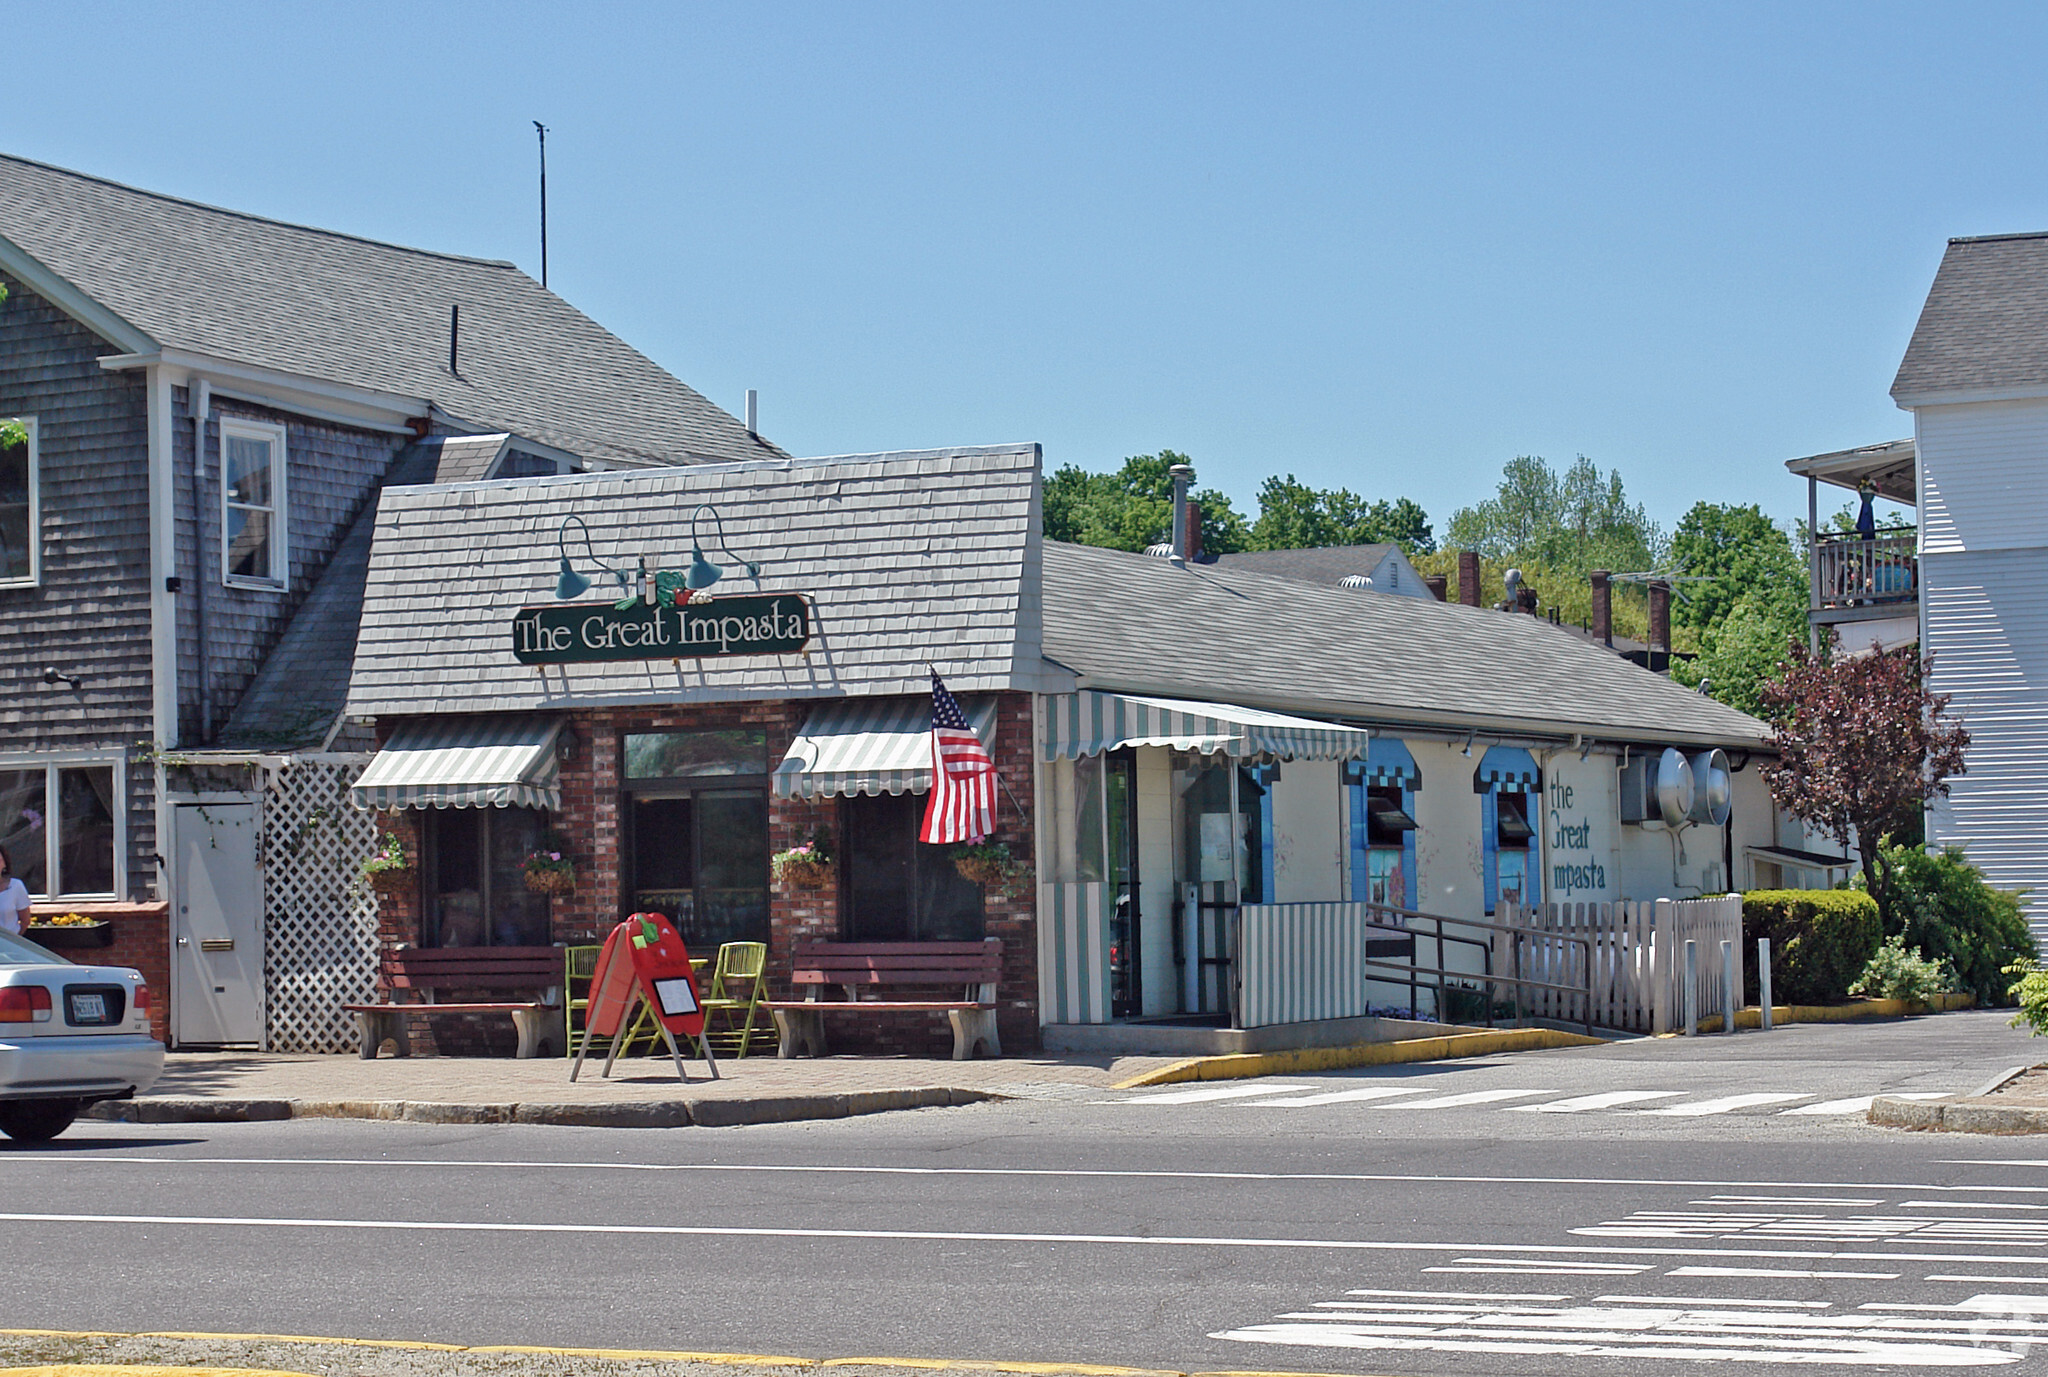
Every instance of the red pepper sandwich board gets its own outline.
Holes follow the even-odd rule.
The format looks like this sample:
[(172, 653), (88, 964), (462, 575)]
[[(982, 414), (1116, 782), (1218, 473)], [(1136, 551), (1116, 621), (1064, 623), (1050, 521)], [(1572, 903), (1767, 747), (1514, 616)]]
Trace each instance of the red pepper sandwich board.
[(679, 1078), (688, 1081), (676, 1039), (678, 1034), (698, 1040), (714, 1080), (721, 1076), (711, 1049), (703, 1034), (705, 1018), (694, 974), (685, 945), (673, 926), (658, 913), (633, 914), (613, 928), (600, 950), (592, 977), (583, 1038), (569, 1077), (573, 1083), (583, 1063), (591, 1036), (608, 1038), (609, 1050), (603, 1073), (608, 1078), (624, 1036), (644, 1002), (675, 1060)]

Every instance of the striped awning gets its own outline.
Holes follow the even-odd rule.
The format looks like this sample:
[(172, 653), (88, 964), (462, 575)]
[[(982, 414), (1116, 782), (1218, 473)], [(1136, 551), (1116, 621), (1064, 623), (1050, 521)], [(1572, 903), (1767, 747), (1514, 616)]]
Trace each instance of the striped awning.
[(562, 722), (553, 716), (507, 715), (421, 719), (403, 722), (349, 791), (353, 805), (368, 811), (408, 808), (525, 807), (559, 810), (560, 792), (555, 746)]
[(1486, 751), (1474, 774), (1474, 792), (1481, 793), (1492, 791), (1504, 793), (1525, 792), (1540, 792), (1540, 772), (1533, 758), (1526, 749), (1496, 745)]
[(1371, 787), (1393, 787), (1415, 790), (1422, 788), (1421, 774), (1408, 748), (1397, 738), (1377, 736), (1372, 739), (1369, 754), (1364, 762), (1347, 767), (1352, 772), (1351, 779)]
[(1146, 697), (1086, 690), (1046, 698), (1046, 760), (1083, 757), (1127, 746), (1162, 746), (1205, 754), (1221, 753), (1237, 758), (1357, 760), (1368, 756), (1372, 737), (1363, 729), (1219, 703)]
[[(778, 797), (816, 797), (918, 793), (929, 790), (931, 778), (932, 699), (922, 695), (911, 698), (846, 700), (816, 707), (771, 777), (773, 790)], [(961, 707), (984, 744), (993, 748), (996, 704), (995, 698), (962, 698)]]

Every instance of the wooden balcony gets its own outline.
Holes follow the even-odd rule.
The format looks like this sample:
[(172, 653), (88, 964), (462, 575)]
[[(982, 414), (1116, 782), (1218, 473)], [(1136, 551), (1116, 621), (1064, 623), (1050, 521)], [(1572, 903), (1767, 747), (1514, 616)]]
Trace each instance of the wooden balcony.
[(1811, 567), (1810, 620), (1820, 624), (1916, 616), (1919, 580), (1916, 527), (1879, 528), (1871, 539), (1852, 533), (1821, 533), (1816, 537)]

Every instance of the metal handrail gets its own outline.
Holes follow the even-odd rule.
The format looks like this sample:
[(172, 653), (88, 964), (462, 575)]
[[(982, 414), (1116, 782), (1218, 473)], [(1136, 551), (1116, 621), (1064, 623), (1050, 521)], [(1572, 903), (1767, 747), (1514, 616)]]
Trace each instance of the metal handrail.
[[(1512, 924), (1453, 917), (1386, 905), (1366, 904), (1368, 912), (1388, 913), (1404, 919), (1418, 919), (1435, 924), (1440, 961), (1443, 941), (1480, 947), (1485, 955), (1485, 987), (1486, 1023), (1491, 1028), (1493, 989), (1496, 984), (1511, 984), (1518, 992), (1524, 988), (1553, 990), (1583, 996), (1583, 1027), (1591, 1035), (1593, 1006), (1593, 940), (1563, 932), (1553, 933)], [(1496, 932), (1539, 935), (1548, 940), (1576, 944), (1585, 949), (1585, 984), (1565, 985), (1528, 979), (1517, 971), (1512, 978), (1494, 973), (1492, 966), (1492, 944), (1475, 938), (1443, 935), (1444, 923)], [(1416, 974), (1437, 975), (1437, 1011), (1443, 1014), (1448, 975), (1470, 978), (1472, 973), (1380, 962), (1365, 957), (1363, 966), (1410, 970)], [(1367, 919), (1367, 928), (1401, 932), (1410, 936), (1425, 936), (1404, 922), (1392, 923)], [(1408, 982), (1411, 991), (1410, 1010), (1414, 1010), (1415, 979)], [(1519, 967), (1520, 947), (1516, 945), (1516, 960)]]

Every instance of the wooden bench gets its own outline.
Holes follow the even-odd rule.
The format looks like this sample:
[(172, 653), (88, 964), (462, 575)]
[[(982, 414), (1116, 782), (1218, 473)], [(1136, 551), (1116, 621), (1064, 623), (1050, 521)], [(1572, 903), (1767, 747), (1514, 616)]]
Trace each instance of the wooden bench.
[[(954, 1034), (953, 1060), (971, 1059), (979, 1048), (994, 1058), (1002, 1055), (997, 1031), (995, 992), (1001, 973), (1001, 940), (992, 938), (975, 942), (818, 943), (801, 946), (795, 952), (792, 984), (806, 989), (805, 999), (765, 1001), (778, 1029), (780, 1058), (791, 1058), (806, 1050), (813, 1056), (827, 1055), (823, 1024), (827, 1015), (873, 1016), (901, 1012), (946, 1012)], [(960, 999), (906, 999), (862, 998), (863, 993), (928, 986), (954, 986), (964, 990)], [(821, 1000), (820, 993), (831, 984), (843, 987), (844, 1001)]]
[[(394, 1041), (396, 1057), (410, 1056), (407, 1021), (411, 1017), (509, 1013), (518, 1035), (517, 1057), (536, 1057), (550, 1040), (555, 1055), (565, 1050), (565, 1022), (562, 994), (564, 954), (560, 947), (516, 947), (411, 948), (385, 952), (380, 961), (381, 984), (390, 992), (391, 1003), (344, 1005), (355, 1018), (361, 1038), (360, 1058), (375, 1059), (385, 1038)], [(519, 1001), (442, 1003), (436, 998), (441, 991), (527, 992), (529, 999)], [(402, 992), (418, 994), (419, 1002), (403, 1001)]]

